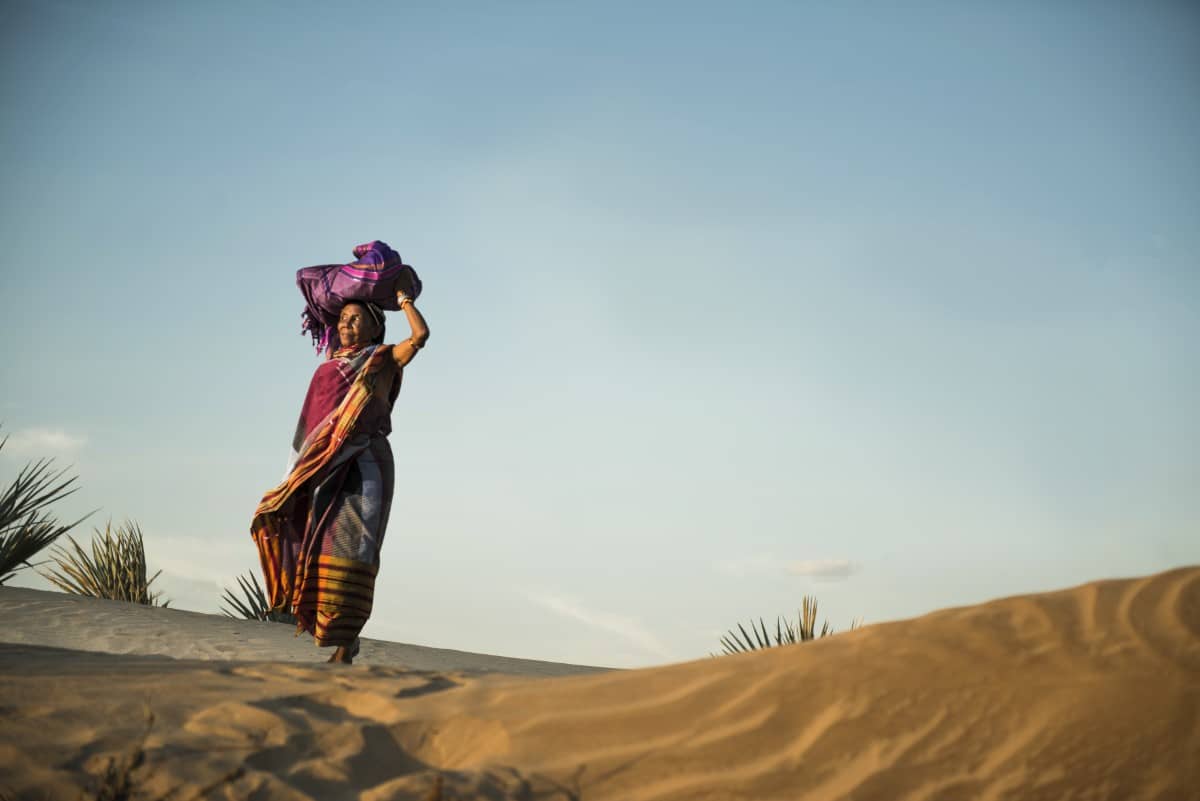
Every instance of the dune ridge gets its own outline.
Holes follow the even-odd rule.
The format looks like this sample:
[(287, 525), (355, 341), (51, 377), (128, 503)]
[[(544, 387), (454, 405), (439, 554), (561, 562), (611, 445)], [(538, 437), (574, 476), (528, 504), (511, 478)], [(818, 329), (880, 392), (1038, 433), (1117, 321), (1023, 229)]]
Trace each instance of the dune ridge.
[(305, 799), (426, 799), (440, 781), (442, 799), (548, 799), (656, 801), (671, 799), (1187, 799), (1200, 787), (1200, 566), (1140, 578), (1102, 581), (1056, 592), (1007, 598), (861, 629), (804, 644), (646, 669), (541, 679), (457, 669), (420, 670), (376, 665), (349, 669), (273, 662), (219, 662), (63, 651), (33, 644), (0, 645), (2, 728), (0, 740), (0, 790), (74, 800), (114, 756), (128, 754), (144, 738), (144, 764), (133, 773), (142, 798), (181, 797), (214, 784), (208, 798)]
[[(296, 636), (293, 625), (262, 622), (167, 608), (158, 608), (24, 588), (0, 587), (0, 618), (10, 622), (0, 633), (0, 642), (38, 645), (116, 654), (159, 655), (182, 659), (217, 660), (268, 660), (310, 664), (324, 658), (309, 635)], [(598, 672), (611, 669), (479, 653), (362, 638), (361, 661), (420, 669), (467, 669), (535, 676), (564, 676)]]

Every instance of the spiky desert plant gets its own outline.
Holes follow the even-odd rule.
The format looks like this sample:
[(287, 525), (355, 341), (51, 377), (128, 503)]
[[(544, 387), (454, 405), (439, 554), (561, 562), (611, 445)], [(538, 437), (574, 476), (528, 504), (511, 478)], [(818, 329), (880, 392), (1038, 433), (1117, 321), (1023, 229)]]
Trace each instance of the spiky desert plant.
[(232, 589), (226, 588), (221, 599), (228, 605), (221, 610), (227, 617), (286, 623), (296, 623), (296, 617), (290, 613), (280, 610), (272, 610), (268, 599), (254, 572), (251, 571), (236, 578), (242, 593), (241, 598)]
[(90, 555), (71, 536), (67, 536), (75, 552), (56, 545), (50, 553), (59, 570), (43, 573), (44, 577), (60, 588), (70, 593), (153, 606), (167, 606), (169, 601), (160, 600), (160, 593), (152, 591), (149, 587), (162, 571), (148, 577), (142, 532), (136, 522), (128, 521), (114, 529), (110, 520), (102, 532), (95, 528)]
[[(724, 654), (731, 654), (796, 643), (827, 636), (834, 633), (828, 622), (824, 620), (818, 634), (816, 627), (817, 611), (817, 602), (814, 596), (802, 596), (802, 603), (796, 623), (778, 616), (773, 639), (761, 617), (756, 625), (754, 621), (750, 621), (750, 631), (753, 636), (739, 623), (737, 631), (730, 630), (721, 639)], [(856, 619), (850, 626), (851, 631), (861, 626), (861, 619)]]
[[(26, 464), (11, 484), (0, 493), (0, 586), (15, 575), (18, 570), (32, 566), (31, 560), (37, 554), (92, 513), (69, 524), (61, 524), (45, 510), (52, 504), (77, 491), (75, 484), (77, 477), (64, 478), (67, 468), (54, 472), (52, 468), (53, 459), (43, 458)], [(8, 440), (6, 435), (0, 442), (1, 451)]]

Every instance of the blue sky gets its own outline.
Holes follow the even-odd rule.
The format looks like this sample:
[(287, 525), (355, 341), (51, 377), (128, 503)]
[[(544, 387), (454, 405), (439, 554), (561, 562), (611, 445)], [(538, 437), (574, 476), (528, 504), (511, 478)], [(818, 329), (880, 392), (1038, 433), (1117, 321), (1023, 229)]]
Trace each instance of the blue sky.
[(0, 372), (4, 476), (38, 454), (74, 465), (82, 486), (61, 511), (140, 521), (163, 588), (181, 607), (215, 612), (222, 587), (257, 563), (247, 524), (259, 497), (279, 480), (315, 355), (300, 329), (296, 268), (349, 259), (354, 244), (383, 238), (421, 272), (431, 342), (410, 368), (394, 414), (397, 490), (369, 637), (616, 667), (705, 657), (736, 622), (791, 612), (812, 592), (835, 627), (907, 617), (938, 608), (1200, 562), (1200, 32), (1193, 4), (849, 4), (417, 4), (8, 2), (1, 7), (0, 304), (11, 342)]

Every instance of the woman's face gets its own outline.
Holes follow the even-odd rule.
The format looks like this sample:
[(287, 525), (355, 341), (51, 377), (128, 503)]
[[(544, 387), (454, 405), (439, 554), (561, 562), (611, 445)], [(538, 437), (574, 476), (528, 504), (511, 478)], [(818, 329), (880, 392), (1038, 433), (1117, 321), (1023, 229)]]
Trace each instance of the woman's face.
[(349, 303), (344, 306), (340, 315), (338, 323), (338, 331), (341, 342), (344, 347), (351, 347), (370, 343), (378, 333), (378, 327), (366, 309), (355, 303)]

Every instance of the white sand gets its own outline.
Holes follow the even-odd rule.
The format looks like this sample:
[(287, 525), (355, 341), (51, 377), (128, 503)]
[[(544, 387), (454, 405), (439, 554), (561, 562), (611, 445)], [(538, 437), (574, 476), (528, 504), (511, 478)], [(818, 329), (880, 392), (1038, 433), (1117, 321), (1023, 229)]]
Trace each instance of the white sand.
[[(1099, 582), (1059, 592), (1011, 598), (844, 633), (810, 643), (648, 669), (542, 678), (462, 671), (461, 665), (489, 667), (488, 658), (375, 642), (369, 666), (296, 665), (315, 649), (255, 626), (203, 615), (122, 607), (28, 591), (0, 591), (6, 638), (24, 643), (0, 645), (0, 797), (78, 800), (82, 790), (94, 791), (106, 765), (141, 750), (144, 760), (129, 773), (139, 798), (310, 799), (507, 799), (580, 801), (878, 799), (882, 801), (973, 799), (1197, 799), (1200, 786), (1200, 567), (1190, 567), (1145, 578)], [(274, 662), (224, 661), (221, 645), (237, 656), (271, 654)], [(421, 656), (450, 661), (441, 667), (413, 669)], [(177, 649), (187, 660), (131, 655)]]

